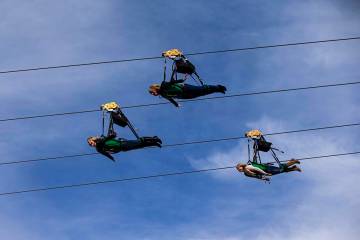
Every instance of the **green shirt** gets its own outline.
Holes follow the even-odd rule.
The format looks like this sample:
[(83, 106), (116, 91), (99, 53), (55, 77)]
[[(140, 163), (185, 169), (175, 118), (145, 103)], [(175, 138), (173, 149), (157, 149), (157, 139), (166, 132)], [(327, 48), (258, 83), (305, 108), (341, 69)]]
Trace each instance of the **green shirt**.
[(161, 95), (166, 98), (170, 97), (174, 97), (181, 96), (183, 92), (183, 84), (179, 83), (170, 83), (166, 82), (161, 85)]
[(122, 142), (116, 139), (108, 139), (104, 141), (103, 146), (103, 150), (106, 151), (107, 151), (115, 153), (120, 152), (122, 147)]
[(267, 166), (266, 165), (253, 162), (252, 161), (251, 165), (260, 169), (266, 172), (267, 168)]

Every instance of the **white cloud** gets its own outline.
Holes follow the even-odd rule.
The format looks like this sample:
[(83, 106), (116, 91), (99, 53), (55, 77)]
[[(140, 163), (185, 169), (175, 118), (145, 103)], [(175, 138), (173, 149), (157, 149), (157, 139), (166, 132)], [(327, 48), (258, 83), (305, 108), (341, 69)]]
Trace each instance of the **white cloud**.
[[(144, 224), (153, 230), (149, 236), (139, 226), (139, 234), (150, 239), (239, 239), (247, 239), (249, 234), (255, 239), (351, 239), (357, 239), (358, 234), (359, 210), (358, 156), (311, 160), (302, 163), (304, 172), (275, 177), (271, 186), (263, 186), (243, 177), (235, 171), (227, 171), (214, 173), (215, 180), (224, 183), (224, 188), (231, 186), (229, 198), (203, 203), (212, 205), (211, 210), (202, 216), (197, 216), (195, 208), (193, 220), (178, 226), (170, 230), (164, 222), (161, 226), (148, 222)], [(111, 36), (96, 32), (86, 35), (93, 24), (100, 23), (105, 24), (112, 19), (103, 20), (109, 9), (100, 2), (93, 8), (94, 1), (83, 7), (83, 1), (77, 3), (70, 15), (79, 16), (78, 20), (84, 31), (77, 32), (72, 28), (71, 35), (67, 34), (72, 20), (62, 28), (54, 28), (49, 35), (45, 33), (61, 20), (67, 21), (67, 17), (62, 15), (64, 9), (59, 10), (54, 22), (47, 22), (49, 15), (42, 15), (43, 11), (33, 11), (27, 7), (12, 8), (14, 1), (6, 1), (13, 11), (3, 11), (9, 19), (17, 19), (10, 31), (7, 23), (2, 21), (0, 28), (10, 32), (0, 32), (13, 44), (17, 40), (18, 51), (25, 40), (31, 40), (28, 44), (33, 45), (32, 51), (19, 59), (18, 52), (10, 52), (4, 59), (4, 67), (27, 66), (29, 62), (35, 64), (68, 62), (92, 59), (99, 54), (108, 55), (117, 43), (130, 52), (148, 49), (148, 44), (131, 48), (128, 44), (112, 41), (106, 53), (101, 52), (105, 42), (109, 43)], [(264, 82), (274, 88), (279, 87), (305, 85), (305, 81), (333, 81), (337, 75), (357, 74), (348, 62), (357, 63), (358, 55), (355, 48), (320, 48), (301, 48), (301, 54), (293, 47), (291, 51), (283, 48), (275, 53), (271, 51), (257, 52), (260, 60), (256, 65), (258, 77), (250, 87), (265, 88)], [(92, 99), (93, 89), (103, 85), (105, 79), (113, 73), (104, 71), (89, 70), (83, 71), (71, 71), (60, 75), (55, 71), (50, 74), (44, 72), (32, 75), (10, 75), (3, 77), (9, 84), (3, 84), (0, 90), (2, 102), (9, 110), (19, 113), (21, 105), (25, 109), (43, 106), (55, 111), (58, 102), (65, 108), (70, 105), (77, 106), (79, 101)], [(89, 211), (55, 215), (49, 224), (42, 225), (48, 215), (56, 206), (43, 207), (46, 203), (43, 198), (35, 205), (44, 210), (31, 216), (26, 206), (14, 204), (24, 215), (8, 211), (2, 211), (0, 236), (5, 239), (41, 239), (51, 235), (60, 239), (70, 239), (72, 234), (80, 232), (83, 238), (97, 239), (122, 237), (129, 239), (127, 231), (120, 232), (116, 229), (99, 227), (99, 224), (111, 223), (117, 218), (110, 214), (111, 211), (120, 212), (116, 206), (103, 213), (92, 213), (96, 218), (88, 219)], [(308, 107), (304, 113), (300, 113), (293, 108), (284, 108), (283, 112), (287, 113), (278, 118), (268, 116), (248, 123), (247, 128), (259, 128), (266, 132), (302, 128), (302, 121), (307, 120), (313, 124), (326, 121), (335, 122), (341, 117), (349, 121), (359, 116), (356, 100), (351, 90), (339, 93), (334, 91), (331, 99), (326, 99), (320, 94), (313, 97), (296, 99)], [(289, 6), (283, 17), (288, 26), (274, 30), (269, 38), (277, 42), (289, 42), (293, 40), (308, 40), (335, 37), (332, 33), (335, 28), (339, 35), (339, 29), (344, 26), (343, 15), (327, 3), (308, 5), (309, 1), (302, 3)], [(311, 137), (299, 134), (268, 137), (274, 144), (288, 153), (284, 157), (309, 156), (346, 151), (355, 146), (353, 139), (341, 138), (342, 133), (328, 138), (320, 134)], [(240, 161), (246, 162), (246, 141), (239, 141), (234, 147), (226, 150), (218, 150), (200, 159), (190, 159), (191, 164), (196, 168), (215, 167), (235, 164)], [(2, 174), (2, 178), (12, 183), (3, 182), (3, 187), (11, 187), (29, 180), (22, 172), (6, 170), (8, 174)], [(263, 214), (270, 219), (266, 225), (254, 224), (244, 231), (241, 225), (253, 221), (255, 214)], [(352, 22), (340, 31), (345, 34), (359, 25)], [(270, 196), (263, 192), (271, 190), (278, 194), (277, 187), (283, 187), (280, 195)], [(10, 103), (15, 96), (22, 104), (15, 109)], [(4, 141), (0, 147), (4, 158), (9, 147)], [(23, 23), (30, 19), (32, 28), (16, 24)], [(145, 41), (161, 42), (151, 35)], [(205, 8), (201, 10), (206, 17), (213, 18)], [(284, 197), (293, 198), (293, 202), (279, 200)], [(334, 74), (333, 78), (324, 78), (323, 74)], [(341, 110), (353, 112), (343, 117)], [(269, 205), (260, 204), (262, 196)], [(121, 219), (120, 223), (126, 225), (128, 219)], [(38, 227), (29, 226), (32, 221), (37, 223)], [(280, 105), (271, 105), (276, 110), (280, 110)], [(289, 116), (295, 120), (290, 121), (283, 120)], [(78, 205), (79, 209), (90, 205), (84, 204)], [(50, 82), (42, 81), (48, 76)], [(234, 188), (233, 183), (238, 184), (239, 188)], [(75, 39), (82, 43), (73, 44)], [(322, 20), (317, 17), (321, 11)], [(156, 31), (150, 28), (144, 32)], [(201, 49), (194, 46), (187, 49)], [(237, 71), (234, 76), (238, 79), (239, 75)], [(337, 25), (335, 20), (343, 20)], [(133, 14), (143, 15), (142, 11)], [(313, 16), (310, 20), (306, 19), (309, 15)], [(240, 187), (246, 191), (239, 192)], [(41, 94), (47, 90), (46, 96)], [(254, 117), (260, 116), (258, 111)], [(16, 15), (10, 15), (16, 10)], [(245, 33), (240, 29), (240, 35)]]
[[(360, 187), (357, 183), (359, 179), (358, 156), (350, 156), (308, 160), (301, 163), (304, 172), (296, 178), (300, 183), (296, 184), (296, 190), (291, 187), (291, 194), (300, 194), (291, 205), (282, 207), (276, 211), (271, 223), (258, 232), (254, 232), (255, 239), (288, 239), (292, 240), (303, 239), (338, 239), (342, 238), (351, 239), (357, 239), (358, 232), (357, 223), (360, 206)], [(286, 150), (289, 155), (303, 157), (341, 153), (353, 150), (352, 139), (326, 136), (319, 132), (315, 134), (293, 134), (274, 136), (269, 136), (268, 140), (272, 141), (274, 145)], [(232, 149), (225, 151), (218, 151), (201, 160), (189, 159), (193, 166), (197, 168), (206, 167), (216, 167), (223, 166), (227, 163), (234, 164), (234, 159), (246, 158), (245, 140)], [(290, 129), (285, 122), (265, 117), (247, 125), (252, 128), (262, 126), (265, 132), (276, 132)], [(242, 239), (241, 234), (228, 234), (227, 226), (223, 226), (225, 230), (221, 235), (213, 237), (206, 236), (207, 239)], [(242, 178), (238, 175), (233, 173), (211, 174), (217, 179), (235, 181), (235, 177)], [(222, 218), (231, 218), (237, 215), (236, 204), (232, 202), (228, 204), (234, 206), (233, 211), (230, 215), (225, 210), (218, 213)], [(290, 179), (288, 174), (273, 177), (273, 185), (279, 185)], [(269, 198), (270, 202), (277, 201)]]

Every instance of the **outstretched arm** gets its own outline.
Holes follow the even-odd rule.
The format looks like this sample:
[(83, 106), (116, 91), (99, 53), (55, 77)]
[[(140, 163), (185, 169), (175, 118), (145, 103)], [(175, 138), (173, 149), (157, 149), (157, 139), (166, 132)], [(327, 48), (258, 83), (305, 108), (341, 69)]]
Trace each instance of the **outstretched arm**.
[(247, 166), (246, 169), (247, 170), (253, 174), (257, 175), (258, 174), (262, 175), (266, 175), (270, 176), (272, 174), (267, 173), (261, 169), (256, 167), (254, 167), (250, 165), (251, 166)]
[(97, 150), (99, 153), (107, 157), (111, 160), (115, 162), (115, 160), (113, 156), (109, 153), (105, 151), (99, 150)]
[(179, 107), (180, 106), (178, 102), (176, 102), (173, 98), (169, 97), (166, 97), (167, 100), (171, 102), (171, 103), (177, 107)]
[(114, 157), (109, 153), (103, 150), (103, 147), (105, 139), (108, 139), (115, 138), (115, 135), (110, 135), (112, 136), (105, 137), (98, 140), (96, 146), (96, 151), (101, 154), (107, 157), (113, 161), (115, 161)]

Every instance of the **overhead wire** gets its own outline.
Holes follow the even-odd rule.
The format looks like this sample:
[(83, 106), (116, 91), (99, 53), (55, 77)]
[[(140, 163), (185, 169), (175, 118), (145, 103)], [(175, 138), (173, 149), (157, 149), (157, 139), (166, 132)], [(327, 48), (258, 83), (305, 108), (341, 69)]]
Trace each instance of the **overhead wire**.
[[(95, 152), (96, 153), (88, 153), (69, 155), (58, 156), (52, 157), (23, 160), (16, 161), (0, 162), (0, 166), (9, 165), (31, 163), (62, 159), (79, 157), (90, 156), (100, 154)], [(313, 128), (302, 129), (294, 130), (269, 133), (262, 134), (265, 136), (279, 135), (304, 132), (312, 131), (316, 131), (329, 129), (360, 126), (360, 122), (358, 123), (354, 123), (328, 126)], [(247, 138), (244, 136), (237, 136), (233, 137), (213, 139), (194, 141), (162, 145), (163, 148), (170, 147), (184, 146), (187, 145), (202, 144), (215, 142), (226, 141), (237, 140)]]
[[(195, 99), (191, 99), (179, 101), (180, 103), (195, 102), (209, 100), (223, 99), (228, 98), (241, 97), (258, 95), (267, 94), (287, 92), (305, 90), (324, 88), (337, 87), (355, 85), (360, 84), (360, 81), (356, 81), (354, 82), (350, 82), (330, 84), (316, 85), (303, 87), (291, 88), (276, 89), (272, 90), (260, 91), (244, 93), (240, 93), (222, 96), (208, 97), (201, 98)], [(84, 110), (69, 112), (56, 113), (39, 115), (26, 116), (22, 116), (9, 118), (0, 119), (0, 122), (4, 122), (21, 120), (25, 120), (38, 118), (51, 117), (69, 115), (89, 113), (95, 112), (99, 112), (101, 109), (92, 109), (88, 110)], [(123, 109), (139, 108), (170, 104), (169, 102), (160, 102), (158, 103), (140, 104), (136, 105), (124, 106), (120, 107)]]
[[(268, 45), (249, 47), (229, 49), (211, 51), (195, 52), (191, 53), (191, 52), (185, 54), (188, 56), (203, 55), (212, 54), (227, 53), (234, 52), (245, 51), (261, 49), (284, 47), (314, 44), (337, 42), (355, 40), (359, 40), (360, 37), (356, 37), (352, 37), (331, 39), (312, 41), (308, 41), (289, 43)], [(4, 74), (24, 72), (45, 70), (54, 69), (68, 68), (88, 66), (95, 65), (101, 65), (106, 64), (121, 63), (139, 61), (160, 59), (164, 57), (161, 56), (154, 56), (150, 57), (143, 57), (124, 59), (114, 60), (100, 61), (84, 63), (72, 64), (61, 65), (51, 66), (46, 66), (30, 68), (22, 68), (18, 69), (4, 70), (0, 71), (0, 74)]]
[[(115, 179), (89, 182), (74, 184), (63, 185), (46, 187), (38, 188), (32, 188), (14, 191), (6, 192), (0, 192), (0, 196), (5, 196), (14, 195), (33, 192), (40, 192), (54, 190), (64, 189), (68, 188), (83, 187), (104, 184), (117, 183), (121, 182), (125, 182), (150, 179), (164, 177), (177, 176), (189, 174), (202, 173), (206, 172), (223, 170), (236, 168), (234, 166), (223, 166), (225, 167), (210, 168), (195, 170), (188, 171), (174, 172), (163, 173), (152, 175), (134, 177)], [(360, 154), (360, 150), (355, 152), (337, 153), (334, 154), (315, 156), (301, 158), (297, 158), (297, 160), (301, 161), (305, 160), (325, 158), (344, 156)]]
[[(26, 189), (17, 191), (0, 193), (0, 196), (20, 194), (23, 193), (36, 192), (60, 189), (78, 187), (119, 182), (131, 181), (145, 179), (171, 176), (205, 172), (223, 170), (233, 168), (236, 166), (224, 166), (226, 167), (212, 168), (179, 172), (164, 173), (153, 175), (135, 177), (91, 182), (58, 186), (39, 188)], [(353, 37), (351, 38), (344, 38), (315, 41), (291, 43), (261, 46), (242, 48), (222, 50), (191, 53), (187, 53), (186, 55), (198, 55), (222, 53), (269, 48), (292, 46), (311, 44), (342, 41), (355, 40), (359, 40), (360, 37)], [(104, 64), (137, 61), (159, 59), (163, 57), (146, 57), (142, 58), (137, 58), (86, 63), (41, 67), (17, 69), (0, 71), (0, 74), (34, 71), (42, 70), (84, 66)], [(282, 89), (258, 92), (242, 93), (218, 97), (211, 97), (181, 101), (182, 102), (193, 102), (207, 100), (246, 96), (262, 94), (284, 92), (320, 88), (340, 86), (359, 84), (360, 82), (351, 82), (349, 83), (343, 83), (294, 88)], [(14, 118), (0, 119), (0, 122), (46, 117), (87, 113), (100, 111), (97, 109), (70, 112), (18, 117)], [(5, 165), (50, 160), (67, 158), (71, 157), (90, 156), (98, 153), (86, 153), (84, 154), (77, 154), (73, 155), (44, 158), (11, 162), (6, 162), (0, 163), (0, 165)], [(238, 136), (238, 137), (215, 139), (163, 145), (165, 147), (170, 147), (224, 141), (246, 138), (242, 136)], [(355, 123), (351, 124), (339, 125), (324, 127), (298, 130), (265, 134), (266, 135), (270, 135), (285, 134), (299, 132), (311, 131), (334, 128), (356, 126), (360, 125), (360, 123)], [(298, 159), (298, 160), (302, 160), (340, 156), (359, 154), (360, 152), (350, 152), (346, 153), (340, 153), (328, 155), (307, 157)], [(121, 107), (124, 108), (133, 108), (144, 107), (168, 104), (168, 102), (163, 102), (159, 103), (145, 104)]]

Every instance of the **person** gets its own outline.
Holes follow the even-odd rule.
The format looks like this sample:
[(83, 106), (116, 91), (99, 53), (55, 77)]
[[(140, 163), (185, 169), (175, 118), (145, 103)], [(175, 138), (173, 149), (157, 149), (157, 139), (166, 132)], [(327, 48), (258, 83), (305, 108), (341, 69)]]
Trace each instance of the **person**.
[(245, 176), (250, 177), (251, 177), (263, 180), (268, 181), (271, 179), (266, 176), (271, 176), (271, 174), (269, 173), (267, 173), (260, 168), (254, 166), (250, 164), (244, 164), (240, 163), (236, 165), (236, 169), (240, 172), (243, 172)]
[(205, 85), (197, 86), (184, 83), (184, 80), (173, 80), (169, 82), (164, 81), (160, 84), (152, 84), (149, 88), (148, 92), (154, 96), (159, 96), (159, 95), (163, 97), (169, 101), (178, 108), (179, 104), (173, 98), (182, 99), (191, 99), (207, 95), (214, 93), (221, 93), (225, 94), (226, 90), (227, 90), (225, 86), (219, 85)]
[(116, 138), (116, 133), (109, 136), (105, 136), (97, 137), (92, 136), (87, 139), (88, 144), (92, 147), (96, 148), (97, 152), (104, 155), (113, 161), (115, 161), (114, 157), (110, 154), (115, 153), (148, 147), (155, 146), (161, 148), (162, 140), (156, 136), (152, 137), (141, 137), (136, 140), (129, 140), (122, 138)]
[(301, 168), (300, 168), (295, 164), (300, 164), (299, 160), (292, 159), (283, 164), (281, 162), (280, 166), (274, 166), (270, 164), (264, 164), (252, 162), (248, 164), (243, 164), (239, 163), (236, 167), (239, 172), (243, 172), (246, 176), (266, 180), (266, 176), (271, 176), (287, 172), (290, 172), (295, 171), (302, 172)]

